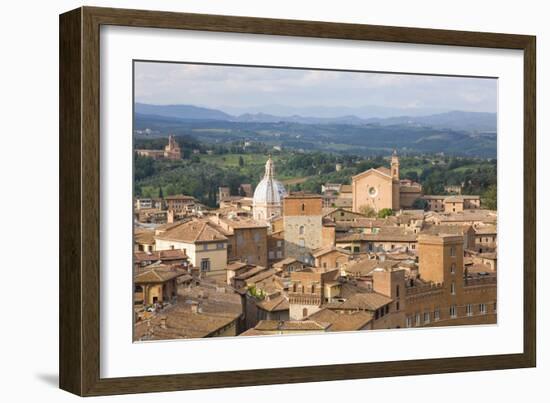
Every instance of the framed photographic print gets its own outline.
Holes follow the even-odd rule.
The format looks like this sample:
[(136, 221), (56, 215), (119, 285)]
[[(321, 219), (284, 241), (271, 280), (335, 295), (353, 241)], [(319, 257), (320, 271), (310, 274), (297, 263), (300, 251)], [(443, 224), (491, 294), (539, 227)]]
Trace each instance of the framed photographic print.
[(535, 36), (83, 7), (60, 15), (60, 387), (83, 396), (532, 367), (536, 363), (535, 284), (536, 195), (535, 130)]

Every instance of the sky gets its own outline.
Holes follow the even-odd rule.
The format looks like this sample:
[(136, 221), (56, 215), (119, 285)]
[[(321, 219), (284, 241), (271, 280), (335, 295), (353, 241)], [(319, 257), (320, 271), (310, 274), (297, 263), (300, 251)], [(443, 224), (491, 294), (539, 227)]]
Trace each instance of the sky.
[(232, 114), (261, 112), (275, 114), (291, 111), (315, 113), (319, 115), (360, 112), (370, 106), (432, 112), (451, 110), (460, 110), (482, 112), (497, 112), (497, 79), (356, 72), (309, 70), (274, 68), (147, 62), (135, 62), (135, 102), (163, 105), (170, 104), (187, 104), (219, 109)]

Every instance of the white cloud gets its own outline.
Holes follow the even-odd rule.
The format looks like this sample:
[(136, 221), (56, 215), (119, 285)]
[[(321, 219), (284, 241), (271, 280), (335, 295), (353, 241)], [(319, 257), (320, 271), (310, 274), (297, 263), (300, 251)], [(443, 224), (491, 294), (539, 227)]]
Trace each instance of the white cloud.
[(276, 104), (300, 107), (315, 105), (356, 107), (367, 105), (376, 105), (390, 107), (421, 107), (489, 111), (496, 111), (496, 80), (489, 79), (373, 73), (228, 66), (168, 63), (137, 62), (135, 66), (135, 87), (136, 101), (149, 103), (164, 104), (184, 103), (215, 107), (221, 105), (241, 107)]

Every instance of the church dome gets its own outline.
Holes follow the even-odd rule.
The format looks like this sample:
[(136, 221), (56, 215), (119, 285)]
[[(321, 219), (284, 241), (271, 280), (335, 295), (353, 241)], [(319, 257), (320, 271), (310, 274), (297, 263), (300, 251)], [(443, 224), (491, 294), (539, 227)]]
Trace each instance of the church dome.
[(283, 198), (287, 193), (282, 183), (274, 179), (274, 168), (272, 160), (270, 156), (265, 165), (265, 174), (263, 179), (259, 183), (254, 191), (253, 200), (253, 205), (268, 205), (272, 204), (281, 206)]

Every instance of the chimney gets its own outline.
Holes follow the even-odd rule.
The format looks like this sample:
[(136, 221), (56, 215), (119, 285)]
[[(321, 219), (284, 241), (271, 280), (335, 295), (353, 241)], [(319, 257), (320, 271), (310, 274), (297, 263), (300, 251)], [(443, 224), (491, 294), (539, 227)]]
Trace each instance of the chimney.
[(166, 324), (167, 320), (166, 316), (162, 316), (160, 319), (160, 327), (163, 329), (167, 329), (167, 325)]
[(167, 223), (169, 224), (173, 224), (174, 222), (174, 211), (172, 210), (168, 210), (167, 213)]

